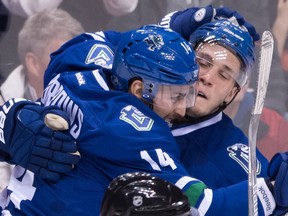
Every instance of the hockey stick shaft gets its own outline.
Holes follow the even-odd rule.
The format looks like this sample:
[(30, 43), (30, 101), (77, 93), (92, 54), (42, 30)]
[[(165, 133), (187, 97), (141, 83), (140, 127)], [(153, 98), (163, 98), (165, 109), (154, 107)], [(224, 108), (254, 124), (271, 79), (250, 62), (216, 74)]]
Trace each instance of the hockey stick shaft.
[(273, 54), (273, 49), (274, 43), (272, 33), (268, 31), (264, 31), (262, 35), (261, 42), (260, 59), (258, 67), (258, 76), (257, 91), (256, 96), (255, 103), (249, 125), (249, 154), (248, 158), (249, 160), (248, 183), (249, 181), (248, 188), (248, 196), (249, 212), (249, 216), (258, 216), (257, 186), (257, 166), (256, 149), (257, 133), (260, 120), (265, 100), (268, 84)]
[(258, 215), (258, 211), (257, 190), (257, 163), (256, 150), (257, 132), (259, 124), (260, 118), (260, 114), (256, 114), (251, 116), (249, 127), (249, 171), (248, 180), (249, 184), (248, 189), (249, 212), (249, 216), (256, 216)]

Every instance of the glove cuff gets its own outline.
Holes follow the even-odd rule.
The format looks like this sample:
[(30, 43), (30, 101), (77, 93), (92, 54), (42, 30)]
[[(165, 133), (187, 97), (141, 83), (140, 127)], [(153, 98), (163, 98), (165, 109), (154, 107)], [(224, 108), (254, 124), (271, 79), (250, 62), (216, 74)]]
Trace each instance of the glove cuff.
[(265, 182), (268, 188), (273, 195), (274, 193), (274, 186), (271, 181), (270, 179), (265, 179)]
[(276, 206), (275, 199), (274, 200), (273, 194), (270, 190), (264, 179), (265, 178), (257, 178), (257, 195), (260, 202), (262, 206), (263, 210), (266, 216), (267, 215), (271, 215), (273, 212)]

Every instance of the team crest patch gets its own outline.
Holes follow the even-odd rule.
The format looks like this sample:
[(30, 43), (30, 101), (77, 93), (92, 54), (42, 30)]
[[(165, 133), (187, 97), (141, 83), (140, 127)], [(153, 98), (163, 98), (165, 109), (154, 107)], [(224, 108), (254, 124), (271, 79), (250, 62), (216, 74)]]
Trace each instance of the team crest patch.
[(94, 63), (105, 68), (111, 69), (112, 67), (112, 66), (114, 55), (113, 51), (106, 45), (100, 44), (95, 44), (90, 50), (86, 58), (85, 63), (87, 64)]
[(146, 116), (136, 108), (134, 106), (130, 105), (128, 105), (121, 110), (121, 114), (119, 118), (119, 119), (124, 121), (131, 125), (132, 126), (138, 131), (150, 131), (154, 123), (154, 120)]
[[(231, 146), (227, 147), (227, 150), (229, 154), (229, 158), (230, 157), (236, 161), (248, 174), (249, 167), (248, 162), (249, 147), (248, 146), (243, 144), (238, 143)], [(257, 161), (257, 168), (256, 172), (258, 175), (261, 171), (261, 165), (258, 159)]]

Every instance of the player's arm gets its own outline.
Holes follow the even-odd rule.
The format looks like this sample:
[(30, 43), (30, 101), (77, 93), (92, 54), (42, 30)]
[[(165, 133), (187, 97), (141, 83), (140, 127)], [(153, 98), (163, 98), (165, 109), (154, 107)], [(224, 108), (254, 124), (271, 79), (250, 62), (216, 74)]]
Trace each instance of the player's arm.
[[(214, 190), (209, 189), (199, 182), (195, 180), (188, 183), (191, 186), (184, 190), (190, 201), (191, 205), (197, 208), (201, 215), (238, 215), (240, 216), (248, 214), (248, 181), (244, 181), (226, 188), (222, 188)], [(257, 180), (257, 185), (258, 207), (259, 215), (284, 215), (288, 210), (288, 153), (279, 153), (274, 156), (269, 164), (268, 171), (269, 179), (259, 178)]]
[[(213, 190), (209, 189), (204, 189), (202, 198), (201, 196), (195, 206), (202, 215), (210, 216), (215, 215), (231, 215), (240, 216), (248, 214), (248, 181), (244, 181), (225, 188), (221, 188)], [(263, 178), (257, 180), (258, 192), (258, 204), (259, 216), (271, 215), (275, 207), (275, 202), (272, 194), (266, 184)]]
[(84, 33), (75, 37), (67, 42), (63, 45), (55, 52), (51, 54), (51, 59), (47, 69), (46, 70), (44, 76), (44, 89), (53, 78), (59, 74), (66, 72), (85, 71), (93, 71), (102, 68), (109, 68), (111, 69), (114, 57), (115, 48), (119, 42), (119, 38), (123, 37), (124, 34), (130, 34), (130, 32), (122, 32), (124, 33), (113, 31), (98, 31), (100, 32), (88, 33)]
[[(139, 167), (139, 170), (143, 170), (146, 172), (152, 173), (173, 183), (185, 192), (192, 207), (197, 208), (201, 215), (231, 215), (240, 216), (248, 214), (248, 180), (230, 186), (225, 188), (214, 189), (212, 190), (206, 187), (205, 182), (189, 176), (182, 164), (178, 160), (178, 156), (177, 149), (173, 148), (173, 144), (163, 146), (160, 148), (148, 150), (143, 150), (140, 152), (141, 160), (144, 160), (143, 167)], [(268, 172), (270, 179), (258, 178), (257, 181), (257, 188), (259, 216), (270, 215), (279, 211), (282, 213), (286, 211), (288, 206), (288, 186), (287, 182), (288, 176), (288, 153), (286, 154), (276, 155), (269, 165)], [(274, 188), (271, 189), (271, 182), (275, 181)], [(282, 214), (274, 214), (278, 216)]]
[[(153, 170), (161, 171), (153, 174), (172, 182), (177, 186), (184, 191), (188, 198), (191, 206), (197, 208), (200, 214), (209, 216), (220, 215), (233, 215), (238, 216), (247, 215), (248, 211), (248, 181), (243, 182), (234, 185), (230, 187), (213, 190), (210, 189), (201, 181), (188, 175), (183, 166), (174, 156), (175, 152), (168, 149), (165, 150), (159, 149), (147, 151), (141, 151), (141, 158), (150, 164), (151, 170), (144, 170), (148, 172), (155, 172)], [(262, 202), (258, 201), (259, 209), (261, 209), (258, 215), (268, 215), (272, 213), (275, 207), (275, 202), (271, 192), (263, 179), (259, 183), (259, 188), (264, 188), (264, 192), (265, 196), (262, 196), (267, 203), (271, 203), (269, 209), (262, 207)], [(265, 209), (266, 213), (262, 210)], [(156, 155), (154, 151), (156, 151)]]
[(77, 146), (74, 140), (67, 131), (68, 127), (68, 119), (65, 114), (65, 113), (55, 106), (47, 107), (40, 106), (39, 104), (23, 99), (11, 99), (0, 107), (1, 116), (0, 117), (0, 149), (2, 157), (1, 159), (11, 163), (19, 165), (33, 172), (37, 175), (48, 180), (58, 180), (62, 174), (70, 172), (74, 166), (78, 164), (80, 156), (77, 151)]

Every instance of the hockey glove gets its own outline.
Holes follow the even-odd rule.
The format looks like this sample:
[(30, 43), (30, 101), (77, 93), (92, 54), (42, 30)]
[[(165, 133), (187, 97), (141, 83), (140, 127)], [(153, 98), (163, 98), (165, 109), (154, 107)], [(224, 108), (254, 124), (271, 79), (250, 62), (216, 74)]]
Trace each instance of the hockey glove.
[(277, 215), (281, 215), (288, 211), (288, 152), (284, 153), (278, 153), (274, 155), (269, 164), (268, 169), (268, 176), (270, 177), (270, 181), (275, 181), (274, 184), (273, 192), (276, 204), (277, 204), (276, 208), (274, 212)]
[(202, 25), (206, 23), (211, 22), (216, 14), (216, 10), (211, 6), (207, 6), (203, 8), (195, 7), (189, 8), (185, 10), (181, 11), (179, 11), (168, 14), (161, 20), (160, 25), (164, 27), (170, 28), (175, 31), (179, 33), (184, 39), (189, 40), (191, 34)]
[(250, 23), (245, 20), (244, 17), (237, 12), (235, 11), (233, 11), (226, 7), (218, 7), (220, 8), (216, 8), (216, 14), (214, 18), (215, 19), (227, 19), (233, 22), (233, 20), (238, 22), (236, 23), (234, 23), (243, 27), (244, 26), (249, 33), (253, 39), (254, 42), (260, 40), (260, 36), (256, 31), (255, 27)]
[(201, 26), (206, 23), (216, 20), (223, 19), (228, 19), (235, 23), (236, 21), (240, 26), (244, 26), (250, 34), (254, 41), (258, 41), (260, 38), (259, 34), (257, 34), (255, 27), (246, 21), (245, 21), (244, 17), (235, 11), (233, 11), (226, 7), (213, 8), (211, 5), (202, 8), (196, 7), (189, 8), (183, 11), (174, 12), (167, 15), (161, 20), (160, 25), (164, 27), (169, 27), (180, 34), (187, 40), (189, 40), (191, 34)]
[(31, 171), (44, 179), (48, 180), (57, 181), (63, 174), (67, 174), (69, 172), (78, 164), (80, 157), (79, 153), (77, 151), (77, 146), (74, 140), (69, 133), (67, 129), (68, 129), (67, 117), (65, 113), (55, 106), (48, 107), (44, 107), (36, 105), (28, 105), (18, 111), (14, 130), (9, 145), (9, 152), (14, 162)]

